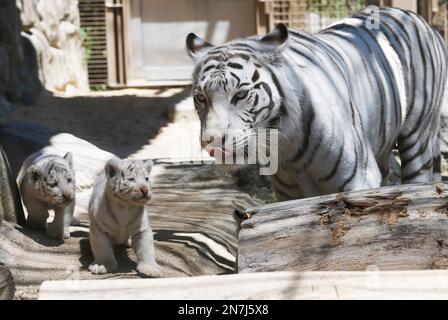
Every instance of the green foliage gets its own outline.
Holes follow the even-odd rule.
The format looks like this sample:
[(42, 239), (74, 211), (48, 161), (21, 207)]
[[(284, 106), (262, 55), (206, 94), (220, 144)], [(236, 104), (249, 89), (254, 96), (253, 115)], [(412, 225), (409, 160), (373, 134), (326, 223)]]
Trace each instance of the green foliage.
[(105, 85), (92, 85), (91, 88), (92, 91), (101, 92), (101, 91), (105, 91), (107, 90), (107, 86)]
[(365, 8), (365, 0), (308, 0), (308, 11), (312, 12), (317, 13), (322, 16), (333, 18), (342, 18), (348, 16), (353, 13), (360, 11)]
[(91, 36), (92, 31), (90, 27), (81, 27), (80, 30), (81, 37), (83, 41), (84, 53), (84, 57), (87, 62), (90, 60), (94, 43), (94, 41), (92, 35)]
[(262, 203), (266, 204), (277, 203), (278, 201), (274, 193), (272, 193), (270, 194), (264, 198), (263, 199), (259, 199)]

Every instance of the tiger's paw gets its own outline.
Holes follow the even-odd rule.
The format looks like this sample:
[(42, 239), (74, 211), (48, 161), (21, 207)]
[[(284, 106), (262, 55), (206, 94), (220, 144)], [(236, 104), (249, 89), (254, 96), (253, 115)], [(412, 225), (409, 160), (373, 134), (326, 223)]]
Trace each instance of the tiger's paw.
[(117, 270), (118, 269), (118, 265), (116, 261), (110, 261), (112, 262), (103, 263), (99, 263), (93, 262), (89, 267), (89, 271), (93, 274), (98, 274), (96, 275), (102, 274), (111, 273)]
[(137, 271), (143, 275), (147, 277), (155, 278), (159, 278), (163, 276), (163, 273), (161, 267), (157, 264), (143, 263), (139, 263), (137, 267)]

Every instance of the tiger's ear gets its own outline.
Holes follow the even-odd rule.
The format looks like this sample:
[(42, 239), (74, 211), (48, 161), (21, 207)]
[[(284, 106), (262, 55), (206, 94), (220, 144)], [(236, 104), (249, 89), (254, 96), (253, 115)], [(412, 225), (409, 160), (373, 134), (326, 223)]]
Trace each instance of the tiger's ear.
[(189, 55), (195, 60), (197, 60), (204, 56), (208, 50), (209, 50), (214, 46), (199, 37), (195, 34), (193, 33), (189, 33), (186, 39), (186, 47)]
[(145, 160), (147, 161), (143, 161), (145, 162), (143, 163), (147, 172), (150, 173), (152, 169), (153, 165), (153, 161), (151, 160)]
[(43, 173), (41, 168), (35, 165), (33, 165), (29, 167), (26, 172), (28, 176), (33, 180), (31, 181), (37, 182), (42, 175)]
[(287, 40), (289, 35), (288, 32), (288, 28), (282, 23), (280, 23), (275, 26), (273, 30), (263, 37), (262, 36), (261, 41), (263, 44), (275, 47), (281, 46)]
[(71, 152), (67, 152), (65, 156), (63, 158), (68, 162), (70, 167), (72, 168), (73, 166), (73, 156)]
[(109, 179), (112, 178), (121, 172), (122, 168), (122, 164), (120, 159), (113, 158), (106, 163), (105, 168), (106, 177)]

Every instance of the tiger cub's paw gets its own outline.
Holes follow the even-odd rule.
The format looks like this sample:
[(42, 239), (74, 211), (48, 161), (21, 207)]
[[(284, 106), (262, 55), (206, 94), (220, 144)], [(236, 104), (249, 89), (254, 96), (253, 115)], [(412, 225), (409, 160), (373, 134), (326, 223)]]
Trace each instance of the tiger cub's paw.
[(102, 274), (111, 273), (117, 270), (118, 269), (118, 265), (117, 262), (113, 261), (110, 262), (104, 263), (99, 263), (93, 262), (89, 267), (89, 271), (93, 274)]
[(137, 267), (137, 271), (143, 275), (153, 278), (159, 278), (163, 276), (163, 273), (161, 268), (158, 264), (140, 263), (139, 263)]

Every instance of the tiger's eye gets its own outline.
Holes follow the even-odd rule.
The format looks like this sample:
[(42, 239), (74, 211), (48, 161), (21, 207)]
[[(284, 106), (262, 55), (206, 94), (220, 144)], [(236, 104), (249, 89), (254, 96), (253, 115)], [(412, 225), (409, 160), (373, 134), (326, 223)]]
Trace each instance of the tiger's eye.
[(205, 95), (201, 93), (198, 93), (194, 96), (196, 97), (198, 101), (202, 102), (206, 102), (206, 97)]
[(133, 178), (128, 178), (127, 180), (130, 182), (134, 182), (136, 180)]
[(235, 96), (236, 98), (242, 100), (240, 99), (244, 99), (248, 94), (248, 91), (247, 90), (244, 90), (237, 92)]

